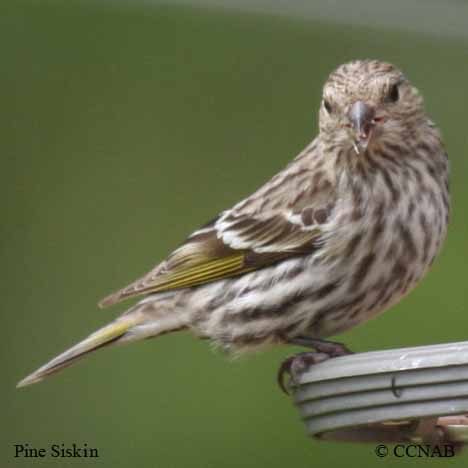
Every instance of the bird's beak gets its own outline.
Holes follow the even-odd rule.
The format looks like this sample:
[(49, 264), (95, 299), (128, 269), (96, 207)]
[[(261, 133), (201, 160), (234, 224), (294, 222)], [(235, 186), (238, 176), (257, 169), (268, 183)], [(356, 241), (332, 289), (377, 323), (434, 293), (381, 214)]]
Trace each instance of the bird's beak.
[(373, 121), (375, 114), (375, 110), (373, 107), (362, 101), (356, 101), (352, 106), (348, 114), (349, 120), (354, 131), (354, 139), (353, 144), (357, 154), (365, 151), (369, 142), (371, 132), (373, 125)]

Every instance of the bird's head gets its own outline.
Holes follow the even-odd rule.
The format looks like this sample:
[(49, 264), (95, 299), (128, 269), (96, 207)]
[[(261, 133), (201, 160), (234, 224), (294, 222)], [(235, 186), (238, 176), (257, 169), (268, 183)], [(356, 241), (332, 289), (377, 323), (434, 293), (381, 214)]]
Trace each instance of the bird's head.
[(359, 60), (342, 65), (331, 74), (324, 86), (319, 118), (321, 137), (330, 145), (338, 149), (352, 150), (359, 155), (376, 145), (385, 141), (399, 143), (407, 135), (416, 130), (418, 124), (425, 119), (422, 97), (397, 68), (390, 64), (374, 60)]

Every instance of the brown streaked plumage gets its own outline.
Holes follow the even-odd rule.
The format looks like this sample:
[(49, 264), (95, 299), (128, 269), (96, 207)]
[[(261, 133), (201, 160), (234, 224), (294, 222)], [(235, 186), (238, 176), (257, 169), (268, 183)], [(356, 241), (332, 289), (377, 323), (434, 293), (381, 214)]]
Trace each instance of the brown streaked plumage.
[(319, 119), (319, 135), (289, 165), (253, 194), (196, 231), (163, 262), (137, 281), (101, 301), (101, 307), (139, 296), (139, 301), (116, 320), (54, 359), (20, 382), (20, 386), (36, 382), (76, 361), (80, 357), (101, 346), (131, 342), (176, 330), (187, 329), (233, 351), (269, 344), (292, 343), (316, 347), (314, 359), (344, 351), (318, 339), (342, 332), (384, 311), (410, 291), (425, 274), (439, 251), (446, 233), (449, 213), (448, 161), (437, 129), (425, 114), (420, 94), (395, 66), (380, 61), (364, 60), (342, 65), (330, 75), (324, 87)]

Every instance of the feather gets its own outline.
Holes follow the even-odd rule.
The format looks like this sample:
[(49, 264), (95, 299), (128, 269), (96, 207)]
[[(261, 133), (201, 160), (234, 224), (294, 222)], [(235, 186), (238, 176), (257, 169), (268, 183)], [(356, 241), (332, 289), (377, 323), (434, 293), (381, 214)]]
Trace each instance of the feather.
[[(329, 214), (333, 204), (333, 194), (330, 188), (332, 184), (324, 184), (325, 176), (314, 185), (310, 165), (301, 164), (300, 154), (295, 164), (288, 167), (254, 194), (231, 209), (224, 212), (195, 232), (164, 261), (139, 280), (105, 298), (99, 304), (101, 308), (131, 297), (196, 286), (241, 274), (271, 265), (276, 262), (292, 256), (309, 254), (316, 249), (322, 231), (320, 225), (327, 221), (328, 216), (322, 216), (321, 223), (310, 221), (311, 216), (303, 215), (312, 208)], [(275, 204), (271, 205), (271, 199), (275, 199)], [(304, 224), (304, 219), (310, 220)]]

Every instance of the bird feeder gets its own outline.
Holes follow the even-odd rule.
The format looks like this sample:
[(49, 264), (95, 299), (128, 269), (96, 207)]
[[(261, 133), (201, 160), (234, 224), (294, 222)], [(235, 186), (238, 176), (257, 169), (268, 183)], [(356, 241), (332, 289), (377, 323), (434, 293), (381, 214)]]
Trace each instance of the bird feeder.
[(351, 442), (425, 443), (451, 443), (459, 446), (468, 443), (468, 365), (468, 342), (455, 343), (361, 353), (333, 358), (311, 366), (298, 376), (292, 388), (293, 400), (306, 426), (308, 434), (318, 439)]

